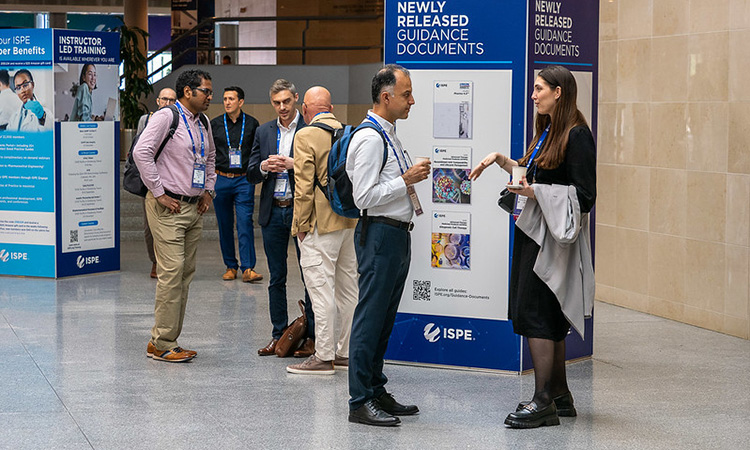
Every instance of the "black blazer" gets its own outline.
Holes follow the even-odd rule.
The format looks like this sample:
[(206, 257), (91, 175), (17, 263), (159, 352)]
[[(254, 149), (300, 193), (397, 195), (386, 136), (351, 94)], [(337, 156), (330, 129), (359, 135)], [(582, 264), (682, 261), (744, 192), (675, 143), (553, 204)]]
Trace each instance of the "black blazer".
[[(277, 119), (274, 119), (259, 126), (256, 131), (249, 159), (247, 174), (247, 178), (249, 182), (255, 184), (262, 183), (259, 214), (259, 224), (266, 227), (270, 221), (271, 209), (273, 202), (273, 194), (276, 178), (276, 173), (269, 172), (265, 178), (260, 169), (261, 162), (265, 160), (272, 154), (276, 154), (277, 129), (278, 131)], [(289, 170), (289, 175), (290, 187), (292, 194), (294, 191), (294, 175), (293, 170)], [(305, 126), (301, 113), (295, 133)], [(293, 157), (293, 144), (290, 153), (290, 157)]]

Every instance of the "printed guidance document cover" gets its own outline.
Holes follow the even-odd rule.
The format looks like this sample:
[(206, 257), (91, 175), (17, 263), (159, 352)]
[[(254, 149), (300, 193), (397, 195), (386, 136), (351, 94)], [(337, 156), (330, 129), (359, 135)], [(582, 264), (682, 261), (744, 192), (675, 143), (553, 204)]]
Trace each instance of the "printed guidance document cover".
[(435, 81), (434, 87), (433, 138), (462, 139), (471, 139), (473, 135), (472, 127), (473, 119), (473, 81)]

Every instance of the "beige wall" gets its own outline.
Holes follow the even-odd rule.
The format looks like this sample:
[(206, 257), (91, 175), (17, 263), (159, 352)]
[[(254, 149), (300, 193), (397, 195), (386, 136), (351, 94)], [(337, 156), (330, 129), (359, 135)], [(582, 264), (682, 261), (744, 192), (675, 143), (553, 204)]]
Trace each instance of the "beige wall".
[(596, 259), (597, 299), (744, 338), (750, 338), (750, 82), (750, 0), (600, 0), (600, 74), (599, 97), (597, 234)]
[[(351, 124), (359, 124), (364, 118), (367, 111), (373, 105), (359, 105), (355, 104), (349, 105), (335, 105), (333, 107), (333, 113), (342, 123)], [(269, 102), (268, 104), (247, 104), (243, 105), (242, 110), (256, 118), (261, 124), (276, 118), (275, 111)], [(214, 103), (210, 105), (206, 113), (209, 118), (213, 118), (224, 113), (223, 105)], [(298, 110), (302, 113), (301, 104), (298, 104)]]

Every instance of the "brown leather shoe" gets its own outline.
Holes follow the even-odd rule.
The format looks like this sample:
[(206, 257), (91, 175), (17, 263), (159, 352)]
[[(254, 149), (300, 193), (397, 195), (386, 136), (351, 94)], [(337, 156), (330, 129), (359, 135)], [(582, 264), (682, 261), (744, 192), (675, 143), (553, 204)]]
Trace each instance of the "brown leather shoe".
[(228, 268), (224, 275), (223, 274), (222, 279), (225, 281), (230, 281), (236, 279), (237, 275), (237, 269)]
[(277, 346), (278, 339), (272, 339), (267, 346), (258, 350), (258, 355), (263, 356), (267, 356), (275, 354), (276, 344)]
[[(158, 352), (157, 351), (155, 346), (149, 341), (147, 345), (147, 357), (149, 358), (153, 358), (154, 353)], [(197, 352), (192, 350), (185, 349), (181, 349), (187, 354), (193, 356), (191, 357), (195, 357), (197, 356)]]
[(247, 269), (243, 272), (242, 277), (242, 281), (245, 282), (252, 282), (259, 281), (263, 279), (263, 276), (259, 274), (252, 269)]
[(315, 352), (315, 344), (314, 340), (310, 338), (306, 338), (303, 344), (299, 349), (294, 352), (293, 356), (297, 358), (306, 358), (312, 356)]
[(152, 269), (151, 267), (150, 277), (154, 279), (158, 278), (157, 277), (156, 267), (156, 263), (152, 263)]

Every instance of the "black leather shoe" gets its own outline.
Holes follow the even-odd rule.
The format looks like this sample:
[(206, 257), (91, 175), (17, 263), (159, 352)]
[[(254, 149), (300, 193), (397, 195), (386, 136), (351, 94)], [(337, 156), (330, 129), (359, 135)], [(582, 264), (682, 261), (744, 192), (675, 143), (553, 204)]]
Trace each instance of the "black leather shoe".
[(559, 425), (560, 422), (554, 401), (548, 406), (539, 410), (536, 403), (532, 401), (527, 404), (519, 411), (513, 412), (506, 417), (504, 423), (512, 428), (534, 428), (542, 426), (550, 426)]
[(415, 405), (403, 405), (397, 402), (393, 396), (386, 392), (380, 396), (377, 400), (378, 403), (383, 410), (388, 413), (395, 416), (401, 416), (414, 415), (419, 413), (419, 408)]
[[(554, 402), (557, 409), (557, 413), (559, 417), (577, 417), (577, 412), (574, 406), (573, 398), (571, 393), (567, 392), (554, 398)], [(525, 407), (529, 402), (520, 402), (517, 407), (516, 411), (519, 411)]]
[(350, 412), (348, 418), (349, 422), (367, 424), (365, 425), (382, 426), (397, 426), (401, 423), (400, 419), (384, 411), (375, 399), (370, 399), (363, 405), (357, 409)]

